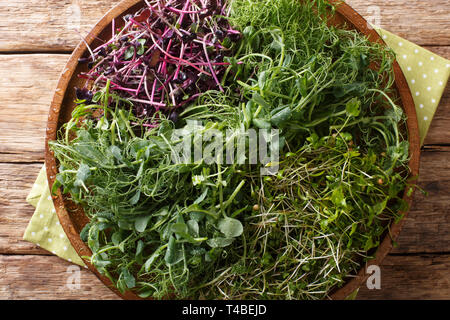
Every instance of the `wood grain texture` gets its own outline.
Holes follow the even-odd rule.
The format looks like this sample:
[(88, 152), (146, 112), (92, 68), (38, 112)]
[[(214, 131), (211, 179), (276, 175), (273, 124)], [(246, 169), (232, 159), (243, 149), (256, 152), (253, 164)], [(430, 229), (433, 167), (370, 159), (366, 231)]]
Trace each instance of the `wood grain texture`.
[(34, 208), (25, 201), (26, 198), (43, 163), (23, 164), (18, 164), (0, 163), (0, 254), (48, 254), (46, 251), (33, 244), (22, 239), (25, 230), (34, 212)]
[[(0, 52), (11, 51), (20, 52), (24, 51), (57, 52), (73, 50), (80, 40), (79, 34), (85, 35), (102, 15), (120, 1), (118, 0), (18, 0), (0, 0)], [(398, 0), (393, 1), (379, 0), (373, 0), (369, 2), (362, 0), (347, 0), (361, 15), (371, 20), (379, 9), (382, 27), (420, 45), (450, 45), (450, 34), (448, 30), (450, 15), (448, 0), (418, 0), (414, 1)], [(79, 30), (78, 34), (75, 30)]]
[(408, 217), (407, 217), (401, 233), (397, 241), (398, 247), (393, 249), (392, 253), (430, 253), (449, 252), (450, 246), (450, 168), (450, 148), (445, 148), (444, 151), (437, 151), (432, 149), (422, 152), (421, 158), (420, 175), (418, 184), (420, 188), (427, 192), (427, 196), (417, 190), (415, 194), (413, 205)]
[[(413, 1), (401, 0), (393, 0), (389, 1), (383, 0), (373, 0), (369, 1), (359, 0), (344, 0), (370, 22), (378, 26), (420, 45), (450, 45), (450, 34), (448, 31), (450, 20), (449, 0), (417, 0)], [(379, 13), (380, 19), (378, 24), (375, 18)]]
[[(49, 299), (53, 300), (64, 299), (102, 299), (107, 300), (118, 299), (118, 297), (108, 289), (88, 270), (81, 269), (80, 284), (80, 289), (71, 288), (68, 284), (73, 275), (68, 268), (73, 265), (55, 256), (5, 255), (0, 255), (0, 299)], [(364, 285), (361, 289), (357, 299), (450, 299), (450, 276), (448, 272), (450, 265), (450, 255), (422, 255), (418, 256), (388, 256), (384, 261), (381, 267), (381, 290), (368, 290)]]
[(0, 162), (43, 161), (44, 140), (47, 117), (50, 102), (56, 87), (57, 80), (69, 55), (38, 55), (0, 55), (0, 152)]
[(450, 268), (450, 255), (419, 255), (415, 256), (388, 256), (384, 261), (381, 267), (381, 290), (374, 289), (370, 291), (366, 286), (362, 286), (357, 297), (358, 300), (371, 299), (437, 299), (450, 299), (450, 274), (448, 271)]
[[(105, 300), (120, 299), (112, 291), (107, 288), (98, 280), (96, 276), (84, 268), (80, 268), (55, 256), (5, 255), (0, 255), (0, 300), (25, 299), (43, 299), (52, 300), (69, 299), (73, 300), (82, 299), (101, 299)], [(80, 287), (76, 288), (73, 284), (74, 271), (80, 270)]]
[(110, 9), (121, 0), (98, 0), (94, 1), (88, 0), (0, 0), (0, 32), (1, 36), (0, 47), (0, 51), (13, 51), (17, 52), (26, 51), (37, 51), (48, 52), (55, 51), (59, 52), (64, 51), (72, 51), (80, 40), (80, 35), (85, 36), (96, 22)]

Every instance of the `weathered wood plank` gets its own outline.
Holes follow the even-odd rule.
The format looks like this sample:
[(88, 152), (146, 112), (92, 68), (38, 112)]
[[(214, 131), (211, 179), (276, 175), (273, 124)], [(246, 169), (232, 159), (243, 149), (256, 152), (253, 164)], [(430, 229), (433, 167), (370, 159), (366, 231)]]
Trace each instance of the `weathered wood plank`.
[[(450, 187), (450, 163), (448, 159), (450, 155), (450, 148), (446, 147), (445, 151), (437, 151), (429, 150), (422, 153), (421, 174), (419, 182), (419, 186), (429, 193), (426, 197), (417, 190), (412, 208), (398, 240), (398, 246), (392, 252), (397, 253), (431, 253), (448, 252), (450, 245), (450, 195), (448, 191)], [(46, 252), (34, 245), (22, 240), (23, 233), (34, 211), (33, 207), (24, 201), (41, 166), (40, 163), (29, 164), (25, 163), (0, 163), (0, 254), (42, 254)]]
[[(88, 270), (82, 269), (80, 273), (80, 285), (79, 289), (69, 285), (74, 276), (73, 269), (68, 269), (71, 264), (53, 256), (5, 255), (0, 255), (0, 299), (115, 299), (119, 298), (108, 289)], [(381, 290), (372, 290), (362, 287), (357, 299), (450, 299), (450, 276), (448, 272), (450, 265), (450, 255), (429, 255), (425, 256), (388, 256), (381, 267)]]
[[(0, 255), (0, 300), (25, 299), (41, 299), (52, 300), (69, 299), (73, 300), (80, 299), (99, 299), (106, 300), (119, 299), (119, 297), (101, 283), (94, 274), (84, 268), (80, 268), (55, 256), (5, 255)], [(72, 280), (75, 277), (78, 270), (80, 271), (79, 284), (79, 288), (75, 287), (76, 282)]]
[[(414, 1), (400, 0), (391, 1), (387, 0), (374, 0), (370, 1), (358, 0), (344, 0), (350, 5), (371, 23), (383, 28), (420, 45), (450, 45), (450, 36), (448, 29), (450, 22), (450, 14), (449, 5), (447, 0), (416, 0)], [(377, 16), (379, 14), (379, 21)]]
[(48, 110), (60, 73), (68, 59), (68, 55), (0, 55), (0, 162), (44, 161), (44, 139)]
[[(0, 138), (0, 162), (24, 162), (43, 161), (44, 151), (44, 137), (48, 110), (60, 73), (68, 59), (68, 55), (60, 54), (34, 54), (0, 55)], [(426, 144), (450, 144), (450, 131), (446, 129), (450, 128), (450, 86), (447, 87), (426, 140)], [(450, 59), (450, 46), (446, 47), (427, 47), (431, 50)], [(11, 66), (14, 66), (14, 72), (11, 72)]]
[(442, 97), (440, 103), (433, 119), (429, 130), (426, 138), (423, 145), (446, 145), (450, 144), (450, 89), (450, 85), (447, 84), (446, 88)]
[(423, 255), (419, 256), (389, 256), (385, 259), (381, 268), (381, 290), (374, 289), (370, 290), (365, 286), (362, 286), (358, 295), (357, 299), (387, 299), (391, 300), (400, 299), (450, 299), (450, 274), (448, 271), (450, 267), (450, 255)]
[(448, 147), (447, 152), (437, 151), (428, 151), (422, 152), (418, 186), (428, 193), (425, 195), (417, 189), (411, 209), (398, 239), (398, 247), (393, 249), (392, 253), (407, 253), (424, 252), (431, 253), (448, 252), (450, 247), (450, 192), (450, 161), (448, 161), (450, 155)]
[(75, 1), (67, 0), (17, 0), (13, 1), (7, 0), (0, 0), (0, 32), (2, 40), (0, 43), (0, 52), (11, 51), (15, 52), (20, 51), (30, 51), (51, 52), (72, 51), (81, 39), (79, 35), (86, 35), (97, 21), (110, 9), (121, 0), (98, 0), (94, 1), (86, 0), (79, 0)]
[[(81, 35), (85, 35), (102, 16), (121, 0), (99, 0), (95, 1), (85, 0), (70, 1), (52, 0), (39, 1), (35, 0), (0, 0), (0, 51), (29, 51), (52, 52), (72, 51), (81, 38), (75, 30), (79, 30)], [(374, 0), (369, 2), (362, 0), (347, 0), (348, 3), (369, 20), (374, 21), (372, 17), (379, 12), (382, 27), (421, 45), (450, 45), (450, 35), (448, 31), (450, 20), (450, 13), (447, 0), (417, 0), (413, 2), (404, 0), (389, 1), (385, 0)]]
[(10, 164), (0, 163), (0, 253), (5, 254), (48, 254), (46, 251), (29, 242), (22, 240), (23, 234), (34, 212), (34, 208), (25, 201), (26, 198), (42, 165), (41, 163), (31, 164)]

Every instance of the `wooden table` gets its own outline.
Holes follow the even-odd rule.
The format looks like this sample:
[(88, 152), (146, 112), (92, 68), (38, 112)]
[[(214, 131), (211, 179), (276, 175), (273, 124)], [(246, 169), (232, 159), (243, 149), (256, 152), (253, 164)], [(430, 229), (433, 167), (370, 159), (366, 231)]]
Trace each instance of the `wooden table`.
[[(25, 199), (44, 160), (44, 136), (48, 109), (58, 78), (69, 55), (80, 39), (74, 29), (80, 27), (81, 34), (85, 34), (100, 17), (119, 0), (0, 0), (0, 299), (118, 299), (88, 270), (81, 270), (81, 285), (79, 289), (71, 289), (66, 285), (72, 274), (66, 270), (71, 264), (32, 244), (22, 240), (23, 233), (35, 209), (26, 203)], [(416, 191), (415, 200), (396, 247), (386, 259), (381, 267), (381, 290), (361, 289), (358, 299), (450, 299), (450, 89), (447, 87), (423, 148), (419, 186), (429, 193), (427, 197)], [(379, 11), (381, 15), (380, 26), (443, 56), (450, 59), (450, 8), (448, 0), (373, 0), (368, 3), (362, 0), (347, 1), (364, 16), (369, 18)]]

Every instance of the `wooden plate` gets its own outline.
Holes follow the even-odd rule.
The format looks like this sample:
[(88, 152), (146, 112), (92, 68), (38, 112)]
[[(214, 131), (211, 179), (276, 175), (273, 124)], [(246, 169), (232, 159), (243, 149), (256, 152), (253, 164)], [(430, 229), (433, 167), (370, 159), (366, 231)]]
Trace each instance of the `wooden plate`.
[[(57, 132), (62, 125), (69, 120), (74, 106), (75, 94), (74, 87), (82, 87), (85, 80), (76, 77), (80, 72), (87, 71), (87, 66), (83, 64), (78, 64), (78, 59), (84, 55), (87, 49), (84, 41), (80, 43), (74, 51), (62, 73), (50, 108), (46, 135), (45, 158), (49, 186), (52, 187), (58, 170), (56, 160), (48, 146), (48, 141), (56, 140)], [(407, 83), (399, 65), (395, 61), (394, 66), (396, 88), (401, 99), (401, 105), (407, 117), (407, 126), (409, 135), (410, 151), (410, 159), (409, 166), (411, 173), (411, 177), (417, 177), (419, 169), (420, 143), (417, 119), (413, 100)], [(81, 230), (88, 221), (82, 209), (72, 203), (58, 190), (57, 195), (52, 197), (60, 222), (72, 245), (80, 256), (90, 256), (91, 252), (87, 245), (81, 240), (79, 234)], [(120, 27), (122, 21), (121, 17), (129, 13), (133, 13), (144, 6), (144, 2), (140, 0), (123, 0), (103, 17), (93, 28), (85, 40), (92, 48), (101, 44), (100, 39), (110, 39), (112, 34), (111, 23), (113, 19), (117, 19), (116, 26)], [(331, 23), (336, 24), (346, 23), (352, 28), (356, 29), (367, 36), (371, 41), (384, 43), (379, 36), (358, 13), (345, 3), (340, 3), (337, 7), (337, 12)], [(393, 240), (397, 238), (405, 219), (402, 219), (399, 223), (391, 225), (389, 234), (385, 237), (375, 253), (375, 258), (367, 263), (367, 265), (379, 265), (391, 249)], [(357, 275), (340, 288), (331, 293), (332, 299), (344, 299), (367, 280), (366, 266), (363, 266)], [(137, 295), (131, 292), (121, 294), (115, 289), (110, 280), (100, 274), (89, 262), (85, 261), (90, 270), (95, 273), (102, 282), (124, 299), (138, 299)], [(412, 196), (407, 196), (405, 191), (404, 200), (411, 205)], [(408, 212), (404, 212), (405, 217)]]

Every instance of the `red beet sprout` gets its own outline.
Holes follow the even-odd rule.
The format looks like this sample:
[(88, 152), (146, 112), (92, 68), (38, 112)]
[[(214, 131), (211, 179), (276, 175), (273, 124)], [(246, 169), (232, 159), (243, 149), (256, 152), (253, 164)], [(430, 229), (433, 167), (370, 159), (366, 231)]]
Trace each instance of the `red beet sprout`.
[[(109, 79), (112, 91), (133, 102), (135, 115), (142, 117), (149, 117), (157, 111), (161, 111), (174, 120), (178, 119), (179, 110), (208, 90), (223, 90), (219, 80), (229, 63), (223, 61), (224, 57), (232, 54), (231, 44), (240, 38), (240, 33), (232, 29), (226, 20), (226, 0), (155, 0), (146, 2), (146, 6), (134, 14), (124, 16), (124, 27), (116, 29), (116, 21), (112, 22), (113, 35), (110, 40), (90, 51), (90, 56), (79, 61), (89, 63), (89, 71), (79, 76), (90, 80), (94, 92), (104, 87)], [(92, 97), (92, 92), (88, 94), (85, 88), (77, 91), (80, 95)]]

